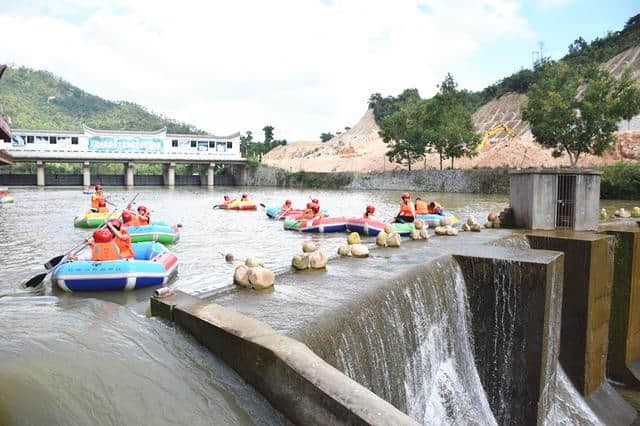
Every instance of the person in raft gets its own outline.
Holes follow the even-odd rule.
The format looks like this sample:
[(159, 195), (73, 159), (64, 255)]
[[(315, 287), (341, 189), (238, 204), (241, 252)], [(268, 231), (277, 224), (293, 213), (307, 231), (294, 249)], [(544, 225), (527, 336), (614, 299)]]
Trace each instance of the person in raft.
[(412, 223), (415, 217), (414, 208), (411, 198), (409, 193), (402, 193), (402, 201), (400, 205), (400, 209), (398, 214), (396, 217), (396, 222), (401, 223)]
[(427, 213), (430, 214), (443, 215), (443, 211), (441, 206), (438, 202), (434, 201), (432, 201), (428, 206)]
[(79, 254), (75, 255), (69, 254), (68, 259), (75, 261), (112, 261), (120, 259), (120, 251), (115, 241), (111, 232), (105, 228), (94, 230), (92, 241), (88, 240), (85, 240), (86, 244), (90, 246), (90, 250), (84, 250)]
[(321, 211), (320, 213), (320, 208), (318, 204), (312, 203), (312, 207), (311, 208), (313, 216), (312, 219), (320, 219), (324, 218), (324, 215)]
[(287, 199), (283, 205), (281, 206), (281, 210), (279, 213), (279, 215), (283, 215), (292, 210), (292, 201)]
[(136, 215), (140, 221), (142, 225), (149, 225), (150, 223), (150, 212), (145, 206), (141, 205), (137, 207), (137, 211)]
[(379, 221), (379, 218), (378, 218), (374, 215), (375, 211), (375, 207), (371, 205), (368, 205), (364, 214), (363, 215), (363, 219), (367, 219)]
[(306, 204), (306, 208), (304, 209), (302, 214), (299, 219), (300, 220), (308, 220), (313, 218), (314, 216), (313, 209), (314, 203), (310, 202)]
[[(130, 259), (134, 257), (134, 255), (131, 244), (131, 238), (127, 231), (123, 229), (119, 220), (117, 219), (113, 219), (109, 220), (105, 219), (105, 223), (112, 235), (116, 244), (118, 247), (121, 259)], [(123, 214), (124, 217), (124, 211)]]
[(242, 194), (241, 199), (241, 201), (248, 201), (248, 195), (246, 194)]
[(106, 200), (102, 199), (101, 198), (98, 204), (97, 213), (109, 213), (109, 210), (106, 205)]
[(224, 195), (224, 203), (222, 204), (227, 204), (231, 202), (232, 201), (228, 195)]
[(415, 214), (418, 215), (428, 214), (428, 207), (427, 202), (418, 197), (417, 197), (415, 201)]
[(96, 184), (98, 185), (95, 185), (95, 191), (91, 196), (91, 210), (95, 212), (98, 212), (99, 206), (101, 200), (105, 202), (106, 205), (106, 198), (104, 194), (102, 186), (100, 184)]

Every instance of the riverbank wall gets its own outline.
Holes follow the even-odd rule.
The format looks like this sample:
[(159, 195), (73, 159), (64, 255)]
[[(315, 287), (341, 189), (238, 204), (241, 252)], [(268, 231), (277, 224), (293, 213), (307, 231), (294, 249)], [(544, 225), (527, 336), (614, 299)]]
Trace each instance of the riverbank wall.
[(462, 193), (507, 194), (509, 190), (509, 180), (508, 169), (504, 168), (494, 169), (462, 169), (378, 172), (367, 173), (343, 172), (324, 173), (299, 171), (291, 172), (273, 167), (259, 165), (255, 167), (248, 167), (243, 180), (243, 185), (301, 188), (319, 188), (373, 190), (395, 190), (399, 189), (416, 191)]

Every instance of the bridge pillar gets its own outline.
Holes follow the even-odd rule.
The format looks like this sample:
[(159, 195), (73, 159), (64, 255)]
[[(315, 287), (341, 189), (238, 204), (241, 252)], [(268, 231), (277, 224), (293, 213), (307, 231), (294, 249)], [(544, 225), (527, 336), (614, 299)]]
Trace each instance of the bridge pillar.
[(90, 162), (86, 161), (84, 162), (83, 163), (82, 171), (83, 177), (83, 186), (87, 187), (91, 185), (90, 164)]
[(165, 186), (172, 187), (176, 186), (175, 185), (175, 173), (176, 163), (171, 162), (173, 163), (163, 164), (163, 170), (164, 182)]
[(37, 186), (45, 186), (45, 163), (42, 161), (38, 161), (36, 162), (37, 182)]
[(125, 172), (125, 186), (128, 187), (133, 187), (134, 185), (134, 164), (131, 162), (129, 162), (124, 164)]
[(216, 165), (213, 163), (209, 163), (207, 173), (207, 186), (211, 188), (215, 185), (214, 181), (215, 171), (214, 166)]

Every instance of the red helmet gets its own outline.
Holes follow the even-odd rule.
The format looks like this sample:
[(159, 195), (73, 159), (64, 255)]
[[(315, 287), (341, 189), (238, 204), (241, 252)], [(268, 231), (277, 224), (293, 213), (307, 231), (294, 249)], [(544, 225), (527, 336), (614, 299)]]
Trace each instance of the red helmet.
[(306, 204), (306, 208), (308, 209), (312, 209), (313, 205), (314, 204), (310, 202)]
[(102, 188), (102, 186), (100, 184), (96, 184), (94, 188), (96, 190), (101, 190)]
[(404, 199), (408, 198), (410, 199), (411, 197), (409, 193), (406, 192), (402, 194), (401, 198)]
[(320, 205), (319, 204), (319, 200), (317, 198), (313, 198), (315, 199), (312, 199), (312, 203)]
[(112, 236), (111, 232), (107, 229), (102, 228), (104, 229), (99, 229), (93, 232), (93, 238), (95, 242), (100, 243), (107, 243), (111, 241), (113, 237)]
[(375, 211), (375, 207), (371, 205), (368, 205), (366, 208), (366, 212), (369, 213), (374, 213)]
[(126, 211), (123, 211), (122, 216), (123, 222), (126, 223), (132, 220), (132, 216), (130, 212)]
[(106, 201), (102, 199), (100, 199), (98, 205), (100, 207), (106, 207)]
[(140, 212), (145, 213), (147, 212), (147, 208), (144, 206), (141, 205), (137, 207), (137, 211)]
[(246, 194), (242, 194), (242, 198), (248, 198), (248, 195)]
[(316, 212), (316, 214), (319, 210), (319, 205), (315, 204), (313, 204), (311, 208), (313, 212)]
[(116, 229), (119, 230), (121, 227), (121, 222), (117, 219), (112, 219), (108, 222)]
[(291, 205), (292, 204), (291, 200), (286, 200), (285, 203), (287, 205)]
[(229, 196), (228, 195), (224, 195), (224, 200), (229, 200)]

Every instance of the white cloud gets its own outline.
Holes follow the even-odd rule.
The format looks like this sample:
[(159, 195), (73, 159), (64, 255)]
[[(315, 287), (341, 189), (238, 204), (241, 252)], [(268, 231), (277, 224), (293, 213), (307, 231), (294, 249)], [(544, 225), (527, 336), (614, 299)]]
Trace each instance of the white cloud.
[(513, 0), (456, 1), (436, 0), (420, 1), (334, 0), (329, 4), (320, 0), (245, 1), (223, 2), (184, 0), (177, 3), (148, 0), (130, 1), (64, 0), (60, 2), (30, 2), (28, 8), (14, 6), (0, 12), (0, 29), (13, 37), (0, 51), (0, 62), (9, 62), (49, 70), (88, 91), (110, 99), (130, 100), (218, 134), (252, 129), (256, 134), (266, 123), (276, 126), (276, 136), (290, 139), (317, 139), (321, 132), (354, 124), (364, 111), (370, 93), (396, 94), (407, 87), (417, 87), (424, 96), (432, 94), (447, 71), (466, 66), (466, 60), (484, 44), (503, 39), (535, 39), (527, 23), (519, 14), (519, 4)]

